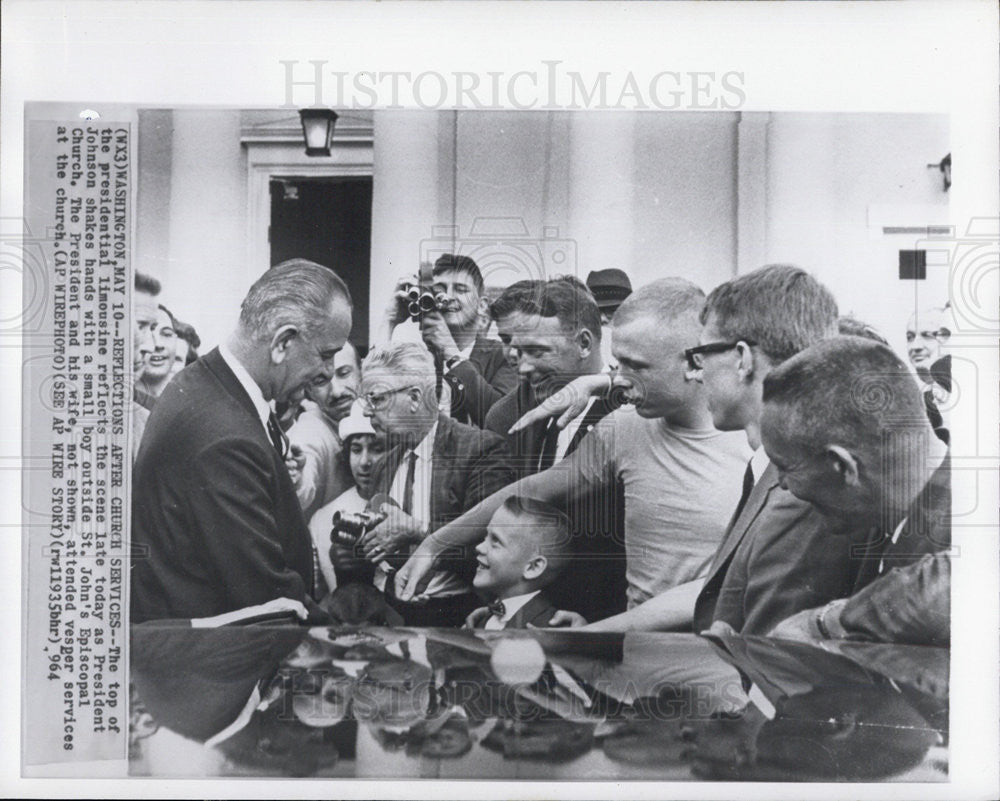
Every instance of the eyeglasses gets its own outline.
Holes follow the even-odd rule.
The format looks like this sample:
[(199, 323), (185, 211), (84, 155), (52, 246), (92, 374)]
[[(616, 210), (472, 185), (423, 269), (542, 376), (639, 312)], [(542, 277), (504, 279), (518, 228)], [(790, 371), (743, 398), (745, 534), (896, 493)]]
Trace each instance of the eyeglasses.
[[(933, 339), (940, 343), (947, 341), (950, 337), (950, 329), (942, 328), (935, 331), (920, 331), (919, 336), (923, 339)], [(906, 341), (911, 344), (916, 338), (918, 332), (910, 331), (906, 331)]]
[(710, 343), (693, 347), (685, 350), (684, 355), (687, 361), (689, 368), (693, 370), (699, 370), (703, 369), (703, 361), (701, 357), (706, 354), (721, 353), (735, 348), (741, 343), (752, 347), (758, 345), (755, 341), (748, 339), (740, 339), (732, 342), (724, 342)]
[(389, 399), (392, 395), (412, 389), (417, 388), (412, 385), (408, 385), (390, 390), (379, 392), (371, 392), (365, 393), (359, 396), (359, 400), (363, 406), (373, 411), (377, 411), (386, 407)]

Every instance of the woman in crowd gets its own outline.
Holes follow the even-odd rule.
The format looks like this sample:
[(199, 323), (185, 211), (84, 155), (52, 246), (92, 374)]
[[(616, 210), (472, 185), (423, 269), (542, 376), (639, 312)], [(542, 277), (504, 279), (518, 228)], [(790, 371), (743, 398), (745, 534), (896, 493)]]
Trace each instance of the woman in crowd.
[(356, 556), (350, 546), (332, 538), (333, 518), (336, 512), (351, 514), (365, 511), (373, 492), (372, 479), (375, 464), (385, 451), (384, 438), (377, 434), (371, 425), (370, 419), (363, 414), (359, 402), (354, 402), (349, 415), (339, 423), (339, 433), (344, 447), (338, 457), (346, 460), (355, 485), (316, 512), (310, 520), (310, 530), (318, 555), (320, 568), (329, 589), (352, 582), (360, 581), (371, 583), (375, 566), (362, 557)]

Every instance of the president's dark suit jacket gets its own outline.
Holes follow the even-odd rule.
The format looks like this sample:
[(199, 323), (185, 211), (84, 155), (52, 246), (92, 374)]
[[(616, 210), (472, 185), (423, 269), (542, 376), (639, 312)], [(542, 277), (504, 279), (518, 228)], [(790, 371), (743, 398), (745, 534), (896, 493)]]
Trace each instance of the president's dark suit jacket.
[[(514, 481), (515, 475), (506, 443), (496, 435), (471, 426), (462, 424), (442, 415), (439, 419), (433, 447), (430, 498), (430, 532), (434, 531), (458, 517), (491, 495)], [(373, 475), (373, 485), (377, 491), (388, 495), (406, 450), (401, 444), (391, 446), (382, 460), (376, 465)], [(455, 560), (446, 560), (449, 568), (471, 579), (475, 569), (474, 550)], [(402, 498), (393, 498), (398, 503), (402, 504)]]
[(479, 335), (475, 341), (468, 360), (460, 362), (442, 378), (450, 384), (452, 401), (451, 414), (454, 419), (482, 428), (491, 407), (507, 393), (515, 389), (518, 383), (517, 374), (504, 357), (502, 345), (497, 341)]
[(216, 349), (182, 371), (165, 389), (148, 421), (133, 473), (133, 543), (131, 605), (133, 622), (167, 618), (191, 618), (215, 615), (283, 597), (306, 601), (312, 578), (311, 541), (288, 471), (270, 440), (249, 397)]
[[(578, 612), (591, 622), (625, 611), (627, 582), (625, 568), (624, 535), (624, 493), (618, 483), (606, 491), (586, 494), (566, 508), (574, 537), (574, 558), (564, 571), (546, 591), (560, 608)], [(521, 382), (518, 388), (497, 402), (487, 415), (486, 428), (506, 437), (514, 456), (519, 478), (535, 473), (547, 425), (543, 420), (510, 436), (507, 431), (524, 414), (538, 404), (527, 382)], [(619, 407), (609, 393), (599, 397), (585, 414), (566, 451), (566, 455), (572, 454), (584, 438), (599, 421)]]
[(852, 537), (850, 524), (825, 517), (811, 505), (781, 488), (777, 469), (770, 463), (755, 485), (740, 515), (731, 522), (711, 564), (705, 584), (696, 601), (694, 616), (694, 631), (707, 629), (715, 619), (728, 622), (738, 633), (764, 635), (779, 622), (799, 611), (818, 606), (849, 594), (860, 565), (851, 558)]

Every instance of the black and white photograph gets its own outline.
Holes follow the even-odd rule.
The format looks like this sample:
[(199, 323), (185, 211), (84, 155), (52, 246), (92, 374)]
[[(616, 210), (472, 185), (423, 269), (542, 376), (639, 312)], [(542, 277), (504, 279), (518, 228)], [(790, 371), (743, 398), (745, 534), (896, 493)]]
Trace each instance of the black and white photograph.
[[(11, 614), (20, 630), (19, 679), (8, 688), (20, 735), (9, 773), (20, 795), (74, 793), (73, 778), (100, 779), (108, 797), (139, 792), (243, 797), (264, 780), (281, 797), (766, 797), (813, 797), (820, 789), (860, 797), (987, 798), (996, 779), (997, 513), (997, 100), (981, 94), (996, 66), (968, 71), (969, 87), (956, 85), (964, 50), (995, 60), (974, 22), (998, 22), (988, 3), (958, 3), (937, 40), (928, 25), (948, 3), (777, 3), (786, 31), (766, 27), (762, 4), (488, 3), (497, 23), (465, 3), (382, 4), (268, 4), (148, 3), (165, 27), (150, 56), (197, 27), (189, 54), (135, 64), (151, 88), (122, 77), (100, 92), (92, 54), (68, 93), (47, 82), (17, 91), (18, 138), (4, 148), (3, 257), (21, 292), (4, 331), (20, 411), (15, 421), (19, 555), (12, 560)], [(118, 65), (142, 52), (134, 4), (90, 3), (94, 16), (43, 3), (73, 21), (66, 42), (124, 36)], [(17, 2), (4, 53), (22, 65), (46, 16)], [(228, 62), (250, 27), (235, 15), (260, 9), (276, 40)], [(671, 21), (707, 39), (663, 54), (654, 32)], [(816, 51), (800, 64), (777, 46), (807, 30)], [(524, 52), (503, 51), (496, 39), (523, 30)], [(742, 28), (772, 39), (732, 50)], [(932, 44), (928, 64), (912, 57), (915, 41)], [(386, 34), (366, 51), (359, 34)]]

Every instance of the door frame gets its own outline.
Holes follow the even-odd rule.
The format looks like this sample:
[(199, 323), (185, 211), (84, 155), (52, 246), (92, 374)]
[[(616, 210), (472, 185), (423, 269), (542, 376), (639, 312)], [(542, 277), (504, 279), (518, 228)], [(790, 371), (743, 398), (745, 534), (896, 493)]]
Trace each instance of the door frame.
[(374, 177), (373, 128), (372, 123), (351, 126), (342, 133), (335, 133), (330, 157), (309, 157), (305, 155), (301, 129), (295, 120), (294, 125), (270, 126), (262, 133), (259, 127), (246, 128), (241, 133), (241, 144), (247, 152), (247, 270), (248, 286), (270, 268), (270, 249), (269, 232), (271, 217), (270, 183), (272, 179), (286, 178), (349, 177)]

